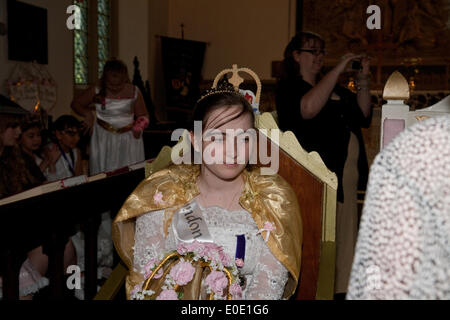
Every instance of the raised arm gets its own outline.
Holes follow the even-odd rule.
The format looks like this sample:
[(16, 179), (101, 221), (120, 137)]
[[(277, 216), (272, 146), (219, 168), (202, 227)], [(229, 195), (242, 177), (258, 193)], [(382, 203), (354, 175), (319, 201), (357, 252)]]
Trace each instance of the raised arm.
[(329, 98), (337, 82), (339, 77), (342, 72), (346, 71), (346, 66), (350, 61), (360, 57), (361, 56), (350, 53), (345, 55), (344, 55), (338, 65), (336, 66), (329, 72), (310, 90), (302, 97), (300, 104), (300, 108), (301, 114), (304, 119), (310, 119), (315, 117), (322, 109), (325, 105)]
[(356, 81), (357, 89), (357, 102), (361, 110), (366, 118), (370, 115), (371, 102), (370, 91), (370, 81), (369, 77), (370, 67), (369, 65), (370, 61), (368, 58), (362, 58), (362, 65), (363, 69), (359, 74)]
[(93, 112), (94, 108), (91, 106), (94, 100), (95, 94), (96, 96), (95, 90), (95, 86), (85, 90), (81, 95), (77, 97), (72, 101), (71, 108), (78, 114), (84, 117), (84, 132), (86, 133), (91, 130), (94, 123), (95, 117)]

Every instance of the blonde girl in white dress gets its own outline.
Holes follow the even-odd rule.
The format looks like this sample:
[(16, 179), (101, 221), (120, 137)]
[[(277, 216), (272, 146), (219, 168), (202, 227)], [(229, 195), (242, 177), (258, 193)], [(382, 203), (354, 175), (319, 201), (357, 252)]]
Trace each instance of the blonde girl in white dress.
[[(84, 131), (92, 133), (89, 151), (89, 174), (93, 175), (103, 172), (110, 172), (145, 160), (144, 145), (142, 135), (143, 130), (148, 126), (149, 120), (148, 113), (141, 93), (138, 88), (130, 83), (126, 65), (121, 60), (111, 59), (105, 63), (102, 76), (98, 85), (88, 89), (73, 101), (71, 106), (73, 110), (84, 117)], [(102, 216), (102, 221), (99, 229), (98, 246), (98, 263), (100, 268), (99, 273), (103, 276), (107, 276), (113, 263), (112, 258), (111, 219), (110, 212), (104, 212)], [(74, 237), (80, 237), (79, 241), (74, 241), (78, 251), (79, 263), (84, 270), (84, 242), (81, 232)]]

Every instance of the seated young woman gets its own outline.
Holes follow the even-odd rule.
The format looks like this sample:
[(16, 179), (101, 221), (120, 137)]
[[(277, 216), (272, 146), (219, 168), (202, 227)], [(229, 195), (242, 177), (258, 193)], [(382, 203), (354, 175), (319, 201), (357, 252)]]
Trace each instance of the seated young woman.
[[(254, 118), (251, 106), (244, 97), (232, 89), (209, 92), (197, 102), (194, 112), (194, 121), (201, 121), (204, 134), (197, 138), (191, 130), (191, 140), (194, 153), (202, 151), (201, 164), (180, 164), (158, 171), (143, 181), (128, 198), (113, 223), (113, 238), (117, 251), (130, 270), (126, 283), (127, 299), (140, 299), (139, 294), (152, 266), (169, 252), (181, 244), (210, 243), (220, 246), (221, 255), (226, 255), (238, 272), (240, 280), (239, 287), (234, 289), (233, 299), (275, 299), (290, 298), (297, 286), (301, 262), (302, 234), (302, 223), (296, 196), (288, 183), (278, 175), (261, 175), (259, 167), (249, 167), (250, 141), (242, 138), (239, 134), (253, 128)], [(203, 277), (199, 289), (192, 293), (178, 296), (164, 285), (156, 289), (151, 299), (204, 299), (208, 279)], [(184, 221), (186, 209), (196, 215), (201, 235), (192, 233), (192, 227)], [(214, 296), (218, 299), (226, 299), (228, 295), (224, 291)], [(206, 159), (223, 154), (223, 162)], [(219, 135), (214, 138), (207, 137), (213, 128)], [(244, 161), (237, 161), (243, 155)]]

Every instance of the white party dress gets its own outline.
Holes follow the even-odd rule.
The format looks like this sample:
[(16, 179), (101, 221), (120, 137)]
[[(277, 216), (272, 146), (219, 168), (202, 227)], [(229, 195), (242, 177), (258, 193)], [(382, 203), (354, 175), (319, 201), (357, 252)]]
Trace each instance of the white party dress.
[[(90, 152), (89, 156), (90, 160), (89, 166), (90, 170), (90, 175), (111, 171), (130, 165), (141, 162), (145, 160), (144, 145), (142, 136), (138, 139), (135, 138), (131, 130), (123, 133), (117, 133), (111, 132), (105, 129), (96, 122), (94, 123), (90, 146)], [(96, 114), (97, 118), (106, 122), (117, 129), (124, 127), (134, 122), (134, 104), (137, 98), (138, 92), (138, 88), (134, 86), (134, 93), (132, 98), (106, 98), (104, 109), (100, 103), (96, 103)], [(100, 92), (97, 87), (96, 93)]]

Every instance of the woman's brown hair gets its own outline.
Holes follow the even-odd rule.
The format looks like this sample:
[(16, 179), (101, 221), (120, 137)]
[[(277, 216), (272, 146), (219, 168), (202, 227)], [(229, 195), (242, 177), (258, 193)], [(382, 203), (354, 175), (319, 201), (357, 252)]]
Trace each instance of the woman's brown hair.
[(128, 69), (125, 63), (118, 59), (112, 58), (106, 62), (103, 68), (102, 76), (99, 81), (100, 88), (99, 93), (95, 95), (94, 101), (97, 103), (104, 104), (104, 100), (106, 96), (106, 78), (109, 73), (117, 73), (123, 76), (126, 83), (129, 83), (130, 81), (128, 73)]
[[(241, 94), (237, 92), (232, 92), (231, 90), (228, 92), (221, 92), (210, 94), (205, 97), (200, 99), (197, 103), (194, 109), (191, 130), (193, 130), (194, 121), (201, 121), (205, 122), (205, 117), (212, 109), (226, 106), (230, 106), (237, 105), (242, 106), (242, 109), (231, 118), (224, 122), (220, 122), (215, 126), (218, 127), (224, 124), (241, 116), (246, 113), (250, 114), (253, 124), (254, 120), (254, 115), (253, 110), (250, 104)], [(205, 124), (203, 123), (203, 129)]]
[(322, 50), (325, 48), (325, 42), (323, 38), (319, 35), (315, 33), (311, 32), (299, 32), (294, 36), (286, 47), (284, 53), (284, 59), (282, 63), (282, 73), (281, 78), (292, 78), (297, 77), (300, 73), (300, 68), (298, 63), (294, 60), (293, 53), (298, 50), (302, 49), (307, 42), (313, 41), (318, 42)]

